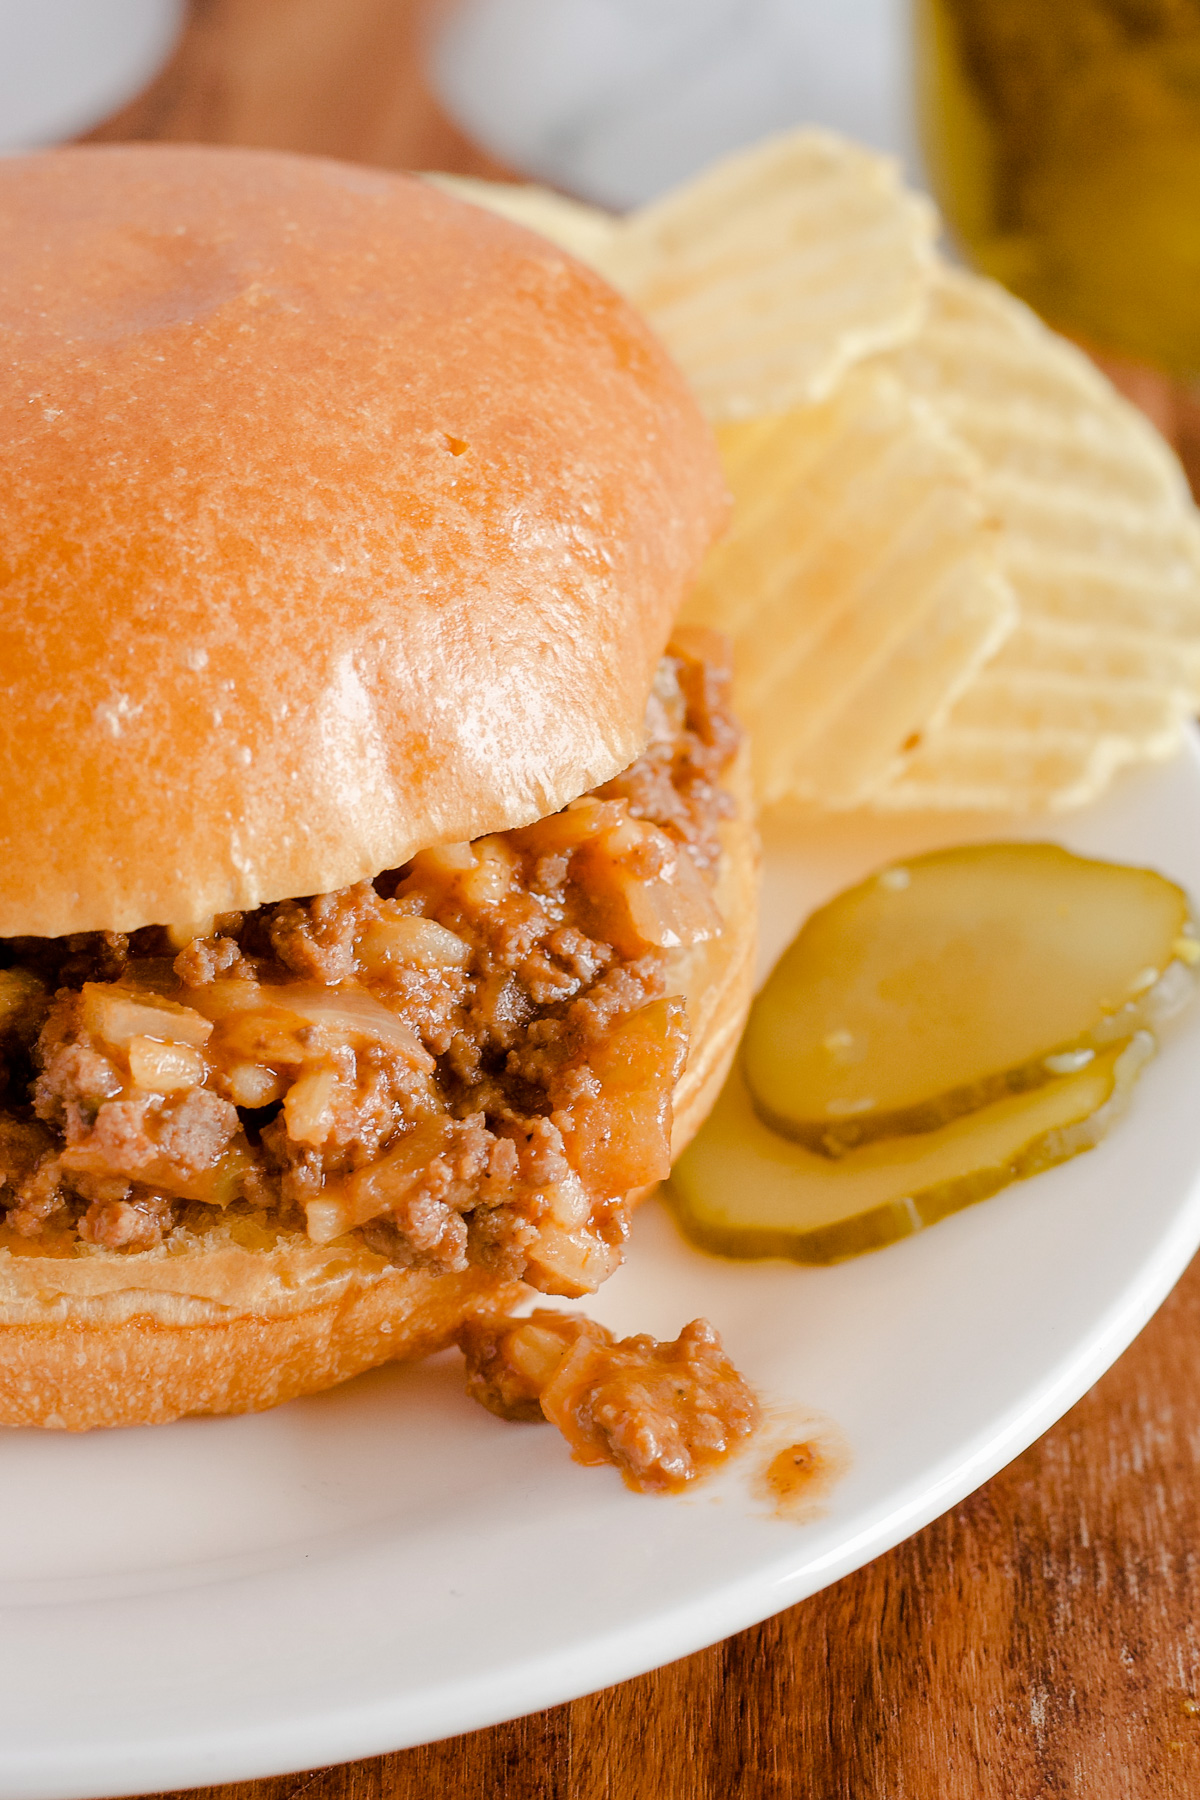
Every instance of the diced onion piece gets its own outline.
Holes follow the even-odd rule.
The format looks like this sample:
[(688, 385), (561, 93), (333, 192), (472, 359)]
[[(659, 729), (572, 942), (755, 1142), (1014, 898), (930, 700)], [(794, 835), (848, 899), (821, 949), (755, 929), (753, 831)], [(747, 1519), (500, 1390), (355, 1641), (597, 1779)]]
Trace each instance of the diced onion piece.
[(273, 1069), (251, 1062), (237, 1062), (225, 1072), (225, 1087), (229, 1097), (236, 1106), (254, 1109), (269, 1105), (281, 1098), (284, 1090), (284, 1083)]
[(527, 1283), (545, 1293), (574, 1297), (596, 1290), (618, 1267), (622, 1259), (620, 1247), (605, 1242), (590, 1224), (591, 1196), (575, 1172), (570, 1171), (543, 1194), (549, 1206), (530, 1250), (524, 1277)]
[(337, 1072), (329, 1066), (305, 1073), (289, 1090), (284, 1100), (283, 1110), (287, 1134), (294, 1142), (307, 1143), (318, 1147), (325, 1144), (335, 1125), (334, 1101), (337, 1087)]
[(114, 1048), (125, 1049), (136, 1036), (201, 1049), (207, 1042), (213, 1029), (212, 1023), (193, 1009), (164, 1000), (150, 1003), (123, 990), (104, 984), (88, 983), (83, 986), (84, 1022), (89, 1032)]
[[(539, 1390), (549, 1383), (560, 1366), (576, 1334), (573, 1320), (565, 1320), (557, 1328), (553, 1319), (546, 1323), (537, 1317), (523, 1321), (504, 1335), (503, 1346), (505, 1358), (527, 1382)], [(569, 1335), (564, 1326), (572, 1328)]]
[(210, 914), (194, 921), (174, 924), (166, 927), (166, 936), (172, 947), (181, 951), (197, 938), (206, 938), (212, 935), (215, 929), (215, 915)]
[(476, 858), (473, 847), (468, 841), (430, 847), (420, 852), (413, 860), (413, 875), (432, 873), (439, 875), (452, 875), (475, 868)]
[(543, 1225), (529, 1251), (524, 1280), (541, 1292), (573, 1298), (596, 1290), (616, 1269), (622, 1260), (620, 1249), (607, 1243), (587, 1228), (567, 1230), (553, 1223)]
[(148, 1161), (135, 1146), (127, 1152), (94, 1137), (68, 1147), (60, 1154), (63, 1168), (107, 1178), (116, 1176), (134, 1180), (174, 1197), (224, 1207), (242, 1194), (247, 1177), (253, 1169), (253, 1161), (244, 1143), (235, 1138), (205, 1167), (182, 1172), (179, 1165), (163, 1154)]
[(230, 1014), (248, 1011), (262, 1004), (264, 991), (258, 982), (242, 979), (218, 980), (195, 990), (193, 1004), (205, 1017), (218, 1022)]
[(455, 934), (435, 921), (407, 914), (375, 920), (368, 926), (358, 944), (359, 959), (369, 974), (382, 974), (393, 968), (414, 966), (424, 969), (463, 968), (471, 958), (471, 947)]
[(295, 1013), (276, 1006), (264, 1004), (252, 1009), (231, 1011), (221, 1020), (212, 1048), (214, 1058), (222, 1068), (244, 1063), (294, 1068), (310, 1060), (312, 1056), (309, 1046), (301, 1040), (310, 1037), (305, 1021)]
[(435, 1062), (412, 1029), (365, 989), (356, 986), (326, 987), (315, 984), (298, 984), (263, 990), (263, 996), (272, 995), (273, 1003), (314, 1024), (342, 1034), (364, 1036), (386, 1044), (403, 1054), (413, 1067), (424, 1072), (433, 1072)]
[(322, 1245), (368, 1221), (404, 1200), (416, 1184), (424, 1179), (430, 1163), (443, 1151), (454, 1133), (454, 1121), (444, 1114), (423, 1120), (404, 1134), (390, 1151), (335, 1185), (326, 1186), (320, 1197), (306, 1204), (307, 1231), (311, 1240)]
[(186, 1182), (179, 1182), (172, 1190), (158, 1173), (153, 1178), (156, 1185), (164, 1187), (164, 1191), (175, 1191), (179, 1197), (198, 1200), (208, 1205), (224, 1208), (243, 1196), (247, 1178), (253, 1173), (254, 1161), (239, 1134), (208, 1169), (199, 1171)]
[(596, 916), (596, 929), (625, 955), (637, 956), (648, 946), (671, 950), (689, 947), (721, 935), (722, 920), (706, 884), (689, 855), (654, 826), (628, 817), (595, 835), (577, 854), (572, 875), (584, 900)]
[(201, 1177), (197, 1185), (199, 1197), (207, 1204), (225, 1208), (243, 1195), (247, 1177), (254, 1171), (254, 1162), (243, 1143), (234, 1142), (225, 1151), (214, 1168)]
[(498, 837), (481, 839), (472, 846), (477, 858), (476, 866), (458, 877), (459, 891), (470, 904), (482, 906), (497, 904), (505, 897), (511, 885), (515, 861), (513, 853)]
[(686, 948), (721, 935), (723, 921), (706, 884), (690, 855), (656, 826), (631, 816), (624, 802), (603, 802), (587, 795), (554, 816), (524, 830), (522, 840), (532, 854), (575, 853), (572, 878), (596, 917), (596, 928), (627, 955), (639, 955), (647, 945), (667, 949)]
[(164, 1094), (188, 1089), (201, 1084), (205, 1071), (204, 1060), (197, 1050), (186, 1044), (159, 1041), (147, 1036), (137, 1036), (130, 1040), (127, 1053), (132, 1080), (138, 1088)]
[(616, 826), (622, 818), (622, 809), (614, 802), (601, 802), (590, 795), (569, 803), (564, 810), (522, 830), (521, 840), (533, 854), (543, 855), (569, 852), (579, 847), (602, 830)]
[(433, 876), (440, 884), (450, 879), (464, 898), (474, 905), (492, 904), (503, 898), (509, 887), (516, 858), (512, 849), (501, 837), (494, 836), (467, 843), (434, 846), (419, 853), (412, 862), (412, 879), (418, 882)]
[(657, 878), (642, 880), (618, 867), (618, 878), (634, 929), (648, 942), (662, 949), (686, 948), (722, 935), (723, 923), (709, 889), (686, 851), (678, 850)]
[[(577, 1060), (595, 1079), (593, 1093), (583, 1092), (571, 1106), (571, 1124), (562, 1126), (567, 1159), (590, 1194), (612, 1198), (666, 1177), (669, 1171), (672, 1122), (672, 1094), (686, 1060), (688, 1038), (685, 1002), (676, 996), (655, 1000), (620, 1020), (603, 1043), (586, 1047)], [(556, 1206), (552, 1209), (557, 1223), (568, 1226), (574, 1223)]]
[(318, 1245), (326, 1245), (354, 1228), (354, 1221), (349, 1215), (344, 1196), (339, 1192), (326, 1191), (319, 1198), (306, 1203), (306, 1218), (307, 1234), (312, 1242)]

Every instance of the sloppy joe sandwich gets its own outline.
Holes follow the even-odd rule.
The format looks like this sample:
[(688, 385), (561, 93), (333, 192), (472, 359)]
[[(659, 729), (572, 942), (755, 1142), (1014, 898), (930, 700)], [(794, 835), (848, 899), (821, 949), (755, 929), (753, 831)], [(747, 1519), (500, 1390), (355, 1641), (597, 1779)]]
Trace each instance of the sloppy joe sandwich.
[(670, 638), (677, 608), (727, 505), (715, 446), (683, 379), (639, 316), (597, 275), (548, 242), (416, 180), (276, 153), (153, 146), (66, 149), (0, 163), (0, 672), (0, 1422), (74, 1428), (264, 1407), (506, 1316), (529, 1290), (572, 1297), (595, 1289), (620, 1261), (631, 1199), (661, 1176), (720, 1088), (748, 1004), (754, 907), (754, 834), (736, 799), (740, 763), (720, 640), (695, 630)]

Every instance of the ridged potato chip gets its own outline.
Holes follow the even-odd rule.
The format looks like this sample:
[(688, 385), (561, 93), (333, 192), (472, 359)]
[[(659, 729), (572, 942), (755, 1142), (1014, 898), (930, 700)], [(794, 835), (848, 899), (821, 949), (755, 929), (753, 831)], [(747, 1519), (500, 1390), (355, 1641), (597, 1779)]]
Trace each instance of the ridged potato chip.
[(857, 805), (880, 785), (913, 735), (944, 710), (1013, 626), (1015, 603), (996, 562), (996, 529), (980, 499), (975, 459), (949, 436), (935, 416), (882, 369), (865, 368), (851, 372), (828, 400), (779, 416), (719, 428), (718, 435), (735, 502), (732, 525), (711, 552), (684, 610), (684, 619), (725, 630), (735, 642), (736, 701), (751, 726), (756, 785), (765, 804), (797, 799), (836, 808)]
[(544, 189), (442, 175), (428, 176), (449, 191), (538, 231), (596, 268), (644, 312), (683, 369), (710, 417), (719, 422), (777, 412), (826, 396), (853, 362), (910, 338), (920, 324), (933, 265), (937, 218), (929, 201), (904, 189), (895, 161), (824, 131), (806, 128), (778, 136), (722, 160), (660, 199), (621, 219)]
[(871, 800), (886, 809), (1062, 810), (1092, 800), (1122, 764), (1171, 754), (1200, 692), (1200, 529), (1185, 478), (1177, 460), (1145, 419), (1115, 392), (1084, 355), (1042, 325), (1028, 309), (991, 282), (946, 268), (934, 281), (926, 323), (911, 343), (877, 361), (931, 407), (978, 460), (981, 498), (1000, 521), (999, 560), (1020, 608), (1017, 628)]
[(447, 192), (537, 232), (581, 260), (604, 272), (604, 261), (622, 221), (607, 212), (533, 184), (508, 184), (471, 177), (432, 173), (424, 177)]
[(798, 130), (731, 157), (623, 221), (541, 189), (437, 177), (454, 191), (541, 231), (603, 272), (648, 314), (718, 426), (736, 504), (732, 530), (707, 563), (688, 615), (731, 632), (740, 654), (739, 702), (755, 737), (760, 799), (885, 809), (1061, 810), (1091, 801), (1124, 763), (1170, 755), (1200, 697), (1200, 528), (1181, 467), (1157, 434), (1084, 357), (996, 284), (939, 265), (931, 247), (937, 219), (927, 201), (904, 190), (890, 161), (820, 130)]
[(626, 218), (603, 257), (602, 270), (647, 314), (715, 421), (744, 419), (824, 398), (851, 365), (870, 353), (905, 341), (921, 322), (938, 221), (929, 201), (904, 189), (894, 161), (819, 129), (800, 129), (723, 159), (701, 175)]

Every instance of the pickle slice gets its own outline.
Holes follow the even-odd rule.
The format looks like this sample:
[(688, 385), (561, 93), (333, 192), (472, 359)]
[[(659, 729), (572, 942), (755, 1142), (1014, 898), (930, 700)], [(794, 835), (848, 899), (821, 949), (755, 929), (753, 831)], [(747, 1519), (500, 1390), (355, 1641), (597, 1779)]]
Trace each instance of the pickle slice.
[(816, 1264), (831, 1263), (896, 1242), (1002, 1189), (1094, 1146), (1121, 1111), (1141, 1067), (1156, 1048), (1151, 1033), (1139, 1032), (1126, 1044), (1113, 1044), (1093, 1054), (1082, 1069), (1050, 1080), (1037, 1089), (1009, 1095), (934, 1132), (866, 1145), (834, 1161), (774, 1134), (755, 1114), (740, 1071), (735, 1068), (713, 1113), (673, 1171), (667, 1192), (684, 1234), (702, 1249), (739, 1260), (775, 1257)]
[(883, 870), (815, 912), (781, 959), (752, 1009), (742, 1051), (745, 1080), (759, 1116), (776, 1130), (829, 1157), (878, 1138), (930, 1131), (1007, 1093), (1032, 1089), (1071, 1069), (1086, 1052), (1156, 1024), (1186, 1001), (1196, 985), (1200, 948), (1183, 890), (1151, 870), (1085, 859), (1049, 843), (994, 843), (935, 851)]

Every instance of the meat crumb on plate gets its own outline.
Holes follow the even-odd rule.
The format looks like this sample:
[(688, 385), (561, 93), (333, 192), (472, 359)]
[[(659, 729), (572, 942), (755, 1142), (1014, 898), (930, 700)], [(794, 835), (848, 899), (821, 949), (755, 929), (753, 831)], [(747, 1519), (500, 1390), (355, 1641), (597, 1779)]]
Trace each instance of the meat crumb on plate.
[(467, 1393), (499, 1417), (511, 1420), (548, 1420), (561, 1430), (576, 1461), (589, 1465), (612, 1463), (630, 1488), (644, 1492), (677, 1491), (716, 1466), (748, 1440), (762, 1419), (755, 1393), (726, 1356), (718, 1334), (705, 1319), (694, 1320), (672, 1341), (662, 1342), (645, 1333), (618, 1340), (606, 1327), (581, 1315), (539, 1309), (529, 1317), (467, 1322), (458, 1336), (467, 1361)]

